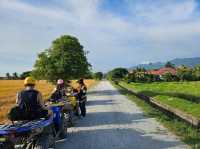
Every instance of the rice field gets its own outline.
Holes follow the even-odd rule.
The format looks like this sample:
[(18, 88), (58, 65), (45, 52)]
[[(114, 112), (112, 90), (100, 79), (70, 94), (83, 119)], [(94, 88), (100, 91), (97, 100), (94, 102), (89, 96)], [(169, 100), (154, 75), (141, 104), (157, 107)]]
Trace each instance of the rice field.
[(194, 82), (170, 82), (142, 83), (132, 83), (128, 84), (124, 82), (120, 84), (126, 87), (132, 89), (137, 92), (140, 93), (144, 94), (151, 97), (154, 97), (155, 100), (157, 100), (162, 103), (166, 104), (171, 107), (178, 109), (195, 117), (200, 118), (200, 84), (199, 80)]
[[(6, 116), (11, 107), (15, 105), (16, 96), (17, 92), (23, 89), (24, 88), (23, 81), (24, 80), (0, 80), (0, 123), (3, 123), (7, 121)], [(42, 94), (44, 100), (48, 98), (50, 94), (53, 90), (55, 87), (55, 86), (51, 84), (44, 80), (40, 81), (38, 81), (36, 85), (36, 89), (38, 89)], [(95, 80), (85, 80), (86, 85), (89, 87), (91, 87), (95, 82)], [(73, 87), (77, 87), (76, 80), (72, 81), (72, 85)]]

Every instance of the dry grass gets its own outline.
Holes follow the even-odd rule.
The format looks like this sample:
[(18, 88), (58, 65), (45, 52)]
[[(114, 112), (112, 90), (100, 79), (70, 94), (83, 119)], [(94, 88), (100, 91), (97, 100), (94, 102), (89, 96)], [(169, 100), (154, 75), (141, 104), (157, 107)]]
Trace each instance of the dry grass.
[[(15, 104), (16, 97), (16, 93), (22, 89), (23, 89), (23, 80), (0, 80), (0, 123), (3, 123), (7, 121), (6, 116), (11, 107)], [(47, 99), (50, 94), (52, 91), (54, 87), (54, 86), (46, 81), (38, 81), (36, 87), (42, 94), (43, 95), (43, 99)], [(95, 80), (85, 80), (86, 85), (89, 87), (91, 87), (95, 82)], [(72, 83), (73, 87), (77, 87), (77, 85), (75, 81), (72, 81)]]
[[(22, 90), (24, 86), (23, 85), (23, 80), (0, 80), (0, 122), (4, 122), (7, 121), (6, 116), (11, 107), (15, 104), (16, 97), (16, 93), (21, 90)], [(48, 97), (48, 96), (52, 91), (54, 87), (49, 83), (48, 83), (45, 81), (38, 81), (36, 87), (40, 92), (41, 90), (44, 99)]]

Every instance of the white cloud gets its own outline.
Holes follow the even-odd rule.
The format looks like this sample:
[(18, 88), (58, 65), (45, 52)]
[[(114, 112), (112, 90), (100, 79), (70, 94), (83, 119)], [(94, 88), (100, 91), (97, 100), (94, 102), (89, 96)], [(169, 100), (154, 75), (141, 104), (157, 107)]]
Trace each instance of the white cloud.
[(152, 23), (156, 23), (160, 24), (169, 22), (174, 21), (181, 21), (185, 20), (190, 19), (190, 17), (194, 15), (195, 10), (197, 9), (197, 4), (195, 0), (180, 0), (182, 1), (176, 0), (169, 0), (165, 1), (159, 0), (156, 1), (146, 0), (142, 3), (140, 2), (136, 4), (130, 2), (130, 9), (132, 9), (132, 13), (136, 13), (136, 17), (137, 16), (140, 18), (142, 18)]
[(1, 0), (0, 3), (0, 7), (4, 9), (15, 10), (13, 11), (20, 12), (31, 15), (36, 15), (40, 17), (45, 17), (55, 19), (63, 19), (67, 17), (68, 15), (67, 13), (57, 8), (53, 8), (51, 9), (43, 7), (39, 7), (33, 6), (17, 0), (10, 0), (12, 1), (5, 0)]
[[(128, 18), (118, 14), (113, 11), (105, 11), (99, 7), (104, 0), (89, 0), (85, 1), (81, 0), (51, 0), (53, 4), (37, 6), (20, 0), (14, 0), (10, 1), (6, 0), (0, 0), (0, 7), (0, 31), (2, 35), (0, 38), (0, 54), (6, 50), (19, 56), (22, 55), (32, 55), (32, 59), (36, 58), (36, 53), (50, 46), (50, 42), (62, 34), (71, 34), (77, 36), (86, 49), (90, 51), (89, 58), (96, 69), (100, 70), (101, 69), (106, 70), (112, 67), (121, 65), (125, 66), (139, 63), (148, 60), (154, 60), (167, 59), (180, 56), (195, 55), (200, 47), (199, 42), (197, 38), (200, 34), (200, 21), (197, 6), (197, 2), (194, 0), (182, 0), (154, 1), (148, 0), (144, 1), (128, 1), (127, 10), (128, 8), (130, 13)], [(33, 66), (33, 60), (31, 60), (29, 66)], [(190, 47), (190, 51), (185, 50)], [(12, 44), (9, 43), (12, 38)], [(15, 67), (16, 71), (20, 69)], [(13, 71), (11, 69), (6, 71)], [(171, 51), (167, 49), (172, 49)]]

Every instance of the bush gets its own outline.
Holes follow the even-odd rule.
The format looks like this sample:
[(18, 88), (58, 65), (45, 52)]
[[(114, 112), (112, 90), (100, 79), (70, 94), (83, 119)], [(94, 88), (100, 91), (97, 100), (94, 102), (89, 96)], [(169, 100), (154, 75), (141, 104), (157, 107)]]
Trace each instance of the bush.
[(94, 78), (94, 79), (98, 80), (102, 80), (103, 76), (103, 73), (101, 72), (96, 72), (96, 74), (95, 72), (93, 76)]
[(182, 67), (178, 69), (177, 74), (178, 78), (182, 81), (192, 81), (196, 80), (196, 78), (194, 74), (192, 69), (184, 66), (182, 66)]
[(108, 73), (106, 77), (108, 78), (106, 79), (113, 80), (119, 80), (124, 79), (127, 74), (128, 74), (128, 70), (124, 68), (116, 68), (114, 69), (109, 72)]
[(167, 82), (175, 81), (179, 81), (179, 78), (177, 76), (170, 73), (165, 73), (162, 77), (163, 80)]

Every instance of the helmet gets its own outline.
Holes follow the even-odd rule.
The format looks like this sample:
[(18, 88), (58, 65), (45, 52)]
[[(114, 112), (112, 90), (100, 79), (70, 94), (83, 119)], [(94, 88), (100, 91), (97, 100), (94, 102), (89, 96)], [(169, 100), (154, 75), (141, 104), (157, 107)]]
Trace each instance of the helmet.
[(63, 84), (64, 84), (64, 81), (62, 79), (58, 79), (57, 82), (58, 85)]
[(31, 77), (26, 77), (24, 81), (24, 85), (35, 85), (35, 79), (34, 79)]

